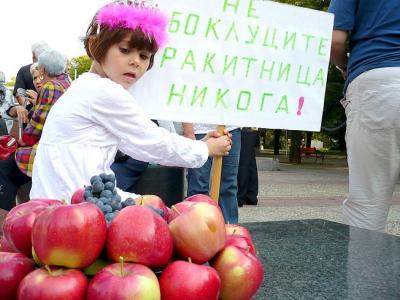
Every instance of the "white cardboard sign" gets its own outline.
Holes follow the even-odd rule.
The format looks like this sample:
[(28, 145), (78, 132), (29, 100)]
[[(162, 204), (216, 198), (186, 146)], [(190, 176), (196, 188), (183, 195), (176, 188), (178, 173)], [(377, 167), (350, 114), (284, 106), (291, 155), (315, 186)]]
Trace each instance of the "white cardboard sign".
[(277, 128), (316, 131), (320, 130), (329, 61), (333, 21), (333, 14), (263, 0), (158, 0), (159, 6), (169, 17), (169, 41), (166, 47), (157, 53), (153, 68), (145, 74), (141, 80), (132, 87), (131, 91), (151, 118), (163, 120), (270, 128)]

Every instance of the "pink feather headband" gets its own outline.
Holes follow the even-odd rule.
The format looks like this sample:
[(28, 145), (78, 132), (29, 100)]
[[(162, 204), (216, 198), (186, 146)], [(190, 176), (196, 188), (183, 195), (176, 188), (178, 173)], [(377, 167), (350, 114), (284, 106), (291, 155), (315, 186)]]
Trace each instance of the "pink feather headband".
[(165, 44), (167, 40), (167, 30), (168, 20), (166, 16), (157, 9), (143, 6), (122, 4), (116, 3), (111, 3), (101, 8), (96, 15), (97, 24), (106, 26), (112, 29), (119, 28), (124, 28), (133, 30), (139, 29), (148, 36), (156, 41), (158, 48), (162, 48)]

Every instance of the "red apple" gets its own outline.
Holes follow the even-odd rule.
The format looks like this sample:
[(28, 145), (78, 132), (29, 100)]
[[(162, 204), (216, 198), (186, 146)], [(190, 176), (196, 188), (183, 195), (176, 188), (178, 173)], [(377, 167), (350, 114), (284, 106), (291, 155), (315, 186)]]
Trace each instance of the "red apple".
[(228, 246), (219, 253), (211, 263), (211, 266), (215, 268), (221, 279), (221, 290), (220, 299), (239, 300), (243, 300), (252, 299), (261, 285), (263, 280), (264, 273), (262, 264), (255, 256), (248, 251), (244, 251), (234, 246)]
[(37, 267), (43, 267), (44, 265), (37, 256), (33, 247), (32, 248), (32, 258), (34, 262)]
[(171, 207), (170, 209), (167, 205), (166, 209), (167, 207), (168, 214), (167, 212), (168, 218), (167, 220), (166, 220), (168, 224), (170, 220), (170, 216), (172, 213)]
[(237, 235), (242, 236), (246, 239), (252, 244), (253, 244), (252, 237), (249, 231), (243, 226), (236, 224), (226, 224), (225, 226), (226, 230), (226, 234), (229, 236), (230, 235)]
[(18, 299), (41, 300), (59, 299), (66, 300), (84, 300), (85, 298), (88, 282), (85, 276), (81, 271), (75, 269), (53, 268), (40, 268), (28, 274), (22, 281), (18, 289)]
[(85, 201), (84, 194), (86, 189), (80, 188), (74, 192), (71, 198), (71, 204), (77, 204), (81, 203)]
[(250, 253), (255, 255), (256, 253), (255, 248), (250, 232), (243, 226), (236, 224), (226, 224), (225, 227), (226, 227), (227, 239), (226, 246), (231, 245), (233, 245), (243, 249), (246, 249), (248, 245)]
[(13, 253), (18, 252), (8, 241), (5, 237), (6, 236), (1, 236), (0, 241), (0, 252), (6, 252)]
[(169, 223), (174, 219), (181, 214), (187, 209), (197, 203), (190, 201), (183, 201), (171, 206), (171, 208), (169, 214), (168, 223)]
[(159, 283), (156, 276), (151, 269), (141, 264), (125, 263), (115, 263), (108, 266), (99, 271), (90, 282), (87, 293), (87, 300), (120, 300), (124, 299), (147, 300), (161, 300)]
[(51, 207), (46, 209), (38, 215), (34, 224), (32, 231), (32, 242), (34, 250), (39, 260), (46, 265), (53, 265), (62, 266), (70, 268), (84, 268), (93, 263), (100, 254), (105, 243), (107, 228), (106, 222), (103, 214), (99, 208), (91, 203), (85, 202), (80, 204)]
[(105, 267), (111, 264), (111, 262), (100, 257), (101, 258), (96, 259), (96, 261), (84, 269), (83, 271), (85, 275), (92, 276), (99, 272), (101, 270)]
[(248, 239), (244, 237), (239, 235), (234, 234), (232, 235), (228, 235), (226, 240), (225, 247), (230, 246), (235, 246), (243, 250), (247, 250), (254, 255), (256, 255), (256, 251), (253, 243), (248, 241)]
[(168, 218), (169, 212), (167, 207), (161, 198), (155, 195), (142, 195), (142, 196), (135, 199), (136, 204), (139, 205), (148, 205), (158, 209), (161, 209), (163, 213), (163, 216), (162, 216), (167, 222), (168, 220)]
[(167, 224), (164, 219), (148, 207), (135, 205), (123, 208), (111, 223), (108, 230), (107, 245), (107, 252), (110, 259), (114, 261), (119, 261), (122, 256), (125, 261), (138, 263), (153, 267), (159, 267), (167, 264), (172, 255), (173, 245), (172, 237)]
[(42, 198), (34, 198), (36, 199), (32, 199), (29, 201), (34, 201), (39, 202), (50, 205), (61, 205), (65, 204), (65, 202), (61, 200), (52, 199)]
[(7, 215), (3, 224), (4, 235), (11, 246), (27, 256), (31, 256), (31, 252), (32, 246), (31, 237), (32, 227), (36, 218), (39, 213), (48, 207), (54, 205), (61, 205), (61, 201), (44, 199), (45, 200), (35, 200), (20, 204), (13, 208)]
[(208, 195), (200, 194), (196, 194), (194, 195), (193, 195), (184, 199), (184, 201), (199, 202), (205, 202), (213, 205), (218, 206), (218, 202), (214, 200), (210, 197)]
[(203, 202), (198, 202), (187, 208), (177, 217), (170, 222), (169, 226), (174, 242), (174, 248), (178, 255), (186, 259), (190, 257), (194, 263), (202, 264), (206, 262), (214, 256), (219, 251), (224, 247), (226, 236), (224, 219), (220, 209), (213, 205)]
[(17, 291), (19, 285), (23, 278), (29, 273), (34, 270), (34, 265), (33, 261), (28, 258), (24, 255), (20, 253), (12, 253), (0, 252), (0, 295), (2, 300), (9, 300), (16, 299)]
[(183, 300), (202, 300), (206, 299), (213, 300), (211, 299), (218, 300), (221, 285), (221, 281), (215, 269), (209, 266), (195, 264), (190, 262), (182, 261), (174, 261), (164, 269), (159, 280), (162, 298), (164, 300), (174, 300), (178, 299)]

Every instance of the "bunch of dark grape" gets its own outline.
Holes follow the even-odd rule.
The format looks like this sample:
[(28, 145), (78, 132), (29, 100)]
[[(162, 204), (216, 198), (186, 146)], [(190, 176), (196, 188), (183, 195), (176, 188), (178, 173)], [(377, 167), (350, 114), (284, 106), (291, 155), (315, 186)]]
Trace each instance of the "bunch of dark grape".
[(115, 187), (115, 175), (102, 173), (102, 174), (91, 177), (90, 182), (91, 185), (85, 187), (84, 197), (86, 201), (94, 204), (100, 208), (105, 216), (108, 225), (116, 216), (121, 209), (127, 206), (135, 205), (135, 201), (131, 198), (126, 199), (125, 201), (121, 201), (121, 197), (119, 196)]

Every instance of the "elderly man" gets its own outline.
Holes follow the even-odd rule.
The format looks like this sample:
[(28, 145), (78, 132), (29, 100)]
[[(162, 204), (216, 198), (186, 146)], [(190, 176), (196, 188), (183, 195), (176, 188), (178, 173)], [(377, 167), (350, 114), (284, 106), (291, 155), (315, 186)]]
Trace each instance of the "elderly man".
[[(32, 82), (32, 76), (30, 71), (31, 63), (20, 68), (17, 74), (13, 92), (13, 94), (16, 98), (19, 104), (23, 105), (26, 99), (25, 99), (24, 95), (19, 93), (18, 90), (21, 89), (27, 91), (32, 90), (37, 92)], [(33, 63), (37, 62), (39, 55), (45, 51), (51, 50), (46, 42), (42, 41), (35, 43), (31, 46), (32, 55), (32, 59)]]

